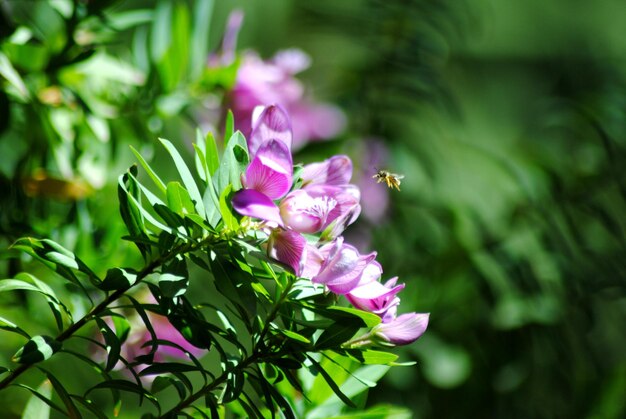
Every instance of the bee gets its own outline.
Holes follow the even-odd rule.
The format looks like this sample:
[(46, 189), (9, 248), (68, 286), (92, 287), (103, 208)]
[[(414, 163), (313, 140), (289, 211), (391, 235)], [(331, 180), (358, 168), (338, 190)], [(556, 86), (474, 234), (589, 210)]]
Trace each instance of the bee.
[(377, 183), (385, 182), (389, 188), (395, 188), (400, 192), (400, 187), (401, 181), (404, 177), (404, 175), (397, 174), (384, 170), (378, 170), (376, 174), (374, 174), (372, 178), (376, 179)]

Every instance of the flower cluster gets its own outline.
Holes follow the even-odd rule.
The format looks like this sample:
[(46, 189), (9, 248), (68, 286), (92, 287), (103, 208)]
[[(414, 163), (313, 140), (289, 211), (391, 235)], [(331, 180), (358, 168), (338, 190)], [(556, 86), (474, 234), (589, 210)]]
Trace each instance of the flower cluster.
[[(275, 104), (255, 111), (248, 143), (251, 162), (242, 177), (243, 188), (234, 195), (232, 202), (233, 208), (242, 215), (263, 220), (269, 232), (268, 251), (270, 256), (287, 265), (299, 276), (323, 285), (333, 293), (345, 296), (355, 307), (379, 315), (382, 321), (369, 335), (378, 341), (394, 344), (407, 344), (421, 336), (427, 327), (428, 314), (411, 313), (397, 316), (397, 308), (400, 300), (396, 294), (404, 288), (404, 284), (396, 284), (397, 277), (381, 283), (382, 268), (375, 258), (377, 253), (362, 254), (353, 246), (345, 242), (341, 235), (347, 226), (355, 221), (361, 211), (359, 188), (349, 183), (352, 176), (352, 162), (347, 156), (338, 155), (322, 162), (306, 165), (301, 172), (301, 187), (294, 188), (294, 174), (291, 150), (293, 138), (290, 120), (285, 110)], [(304, 236), (318, 235), (314, 244)]]
[[(254, 51), (244, 51), (241, 55), (234, 86), (227, 96), (227, 107), (231, 109), (235, 118), (236, 128), (246, 136), (250, 135), (252, 129), (251, 122), (254, 109), (267, 103), (276, 103), (288, 111), (293, 122), (293, 150), (299, 149), (307, 142), (332, 138), (341, 133), (345, 126), (345, 117), (339, 108), (331, 104), (315, 102), (308, 97), (305, 85), (294, 76), (310, 67), (310, 57), (302, 51), (294, 48), (277, 52), (271, 59), (264, 60)], [(229, 65), (235, 58), (236, 39), (243, 19), (241, 11), (234, 11), (229, 18), (223, 41), (221, 55), (217, 64)]]

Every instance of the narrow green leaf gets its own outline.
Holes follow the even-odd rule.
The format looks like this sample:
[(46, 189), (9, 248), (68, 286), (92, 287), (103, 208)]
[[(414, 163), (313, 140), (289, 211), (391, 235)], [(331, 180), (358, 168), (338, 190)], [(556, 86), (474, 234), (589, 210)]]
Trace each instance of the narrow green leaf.
[[(138, 208), (136, 199), (130, 198), (139, 198), (139, 193), (138, 189), (134, 183), (129, 181), (134, 171), (136, 174), (136, 166), (132, 166), (127, 173), (119, 177), (118, 182), (118, 192), (119, 208), (121, 216), (131, 237), (132, 238), (141, 240), (133, 240), (145, 259), (148, 259), (150, 252), (150, 247), (142, 242), (148, 242), (149, 240), (146, 233), (146, 229), (142, 215)], [(127, 181), (129, 184), (128, 188), (131, 188), (132, 194), (128, 190), (126, 186)]]
[(281, 328), (280, 333), (282, 334), (289, 338), (306, 344), (310, 344), (311, 342), (309, 339), (295, 332), (288, 330), (282, 330)]
[(392, 353), (381, 351), (373, 350), (369, 349), (363, 350), (353, 349), (355, 350), (348, 350), (345, 352), (351, 356), (354, 359), (364, 364), (368, 365), (372, 364), (389, 365), (393, 363), (398, 359), (398, 355)]
[(85, 397), (93, 391), (99, 389), (109, 389), (113, 388), (118, 390), (137, 394), (140, 399), (140, 406), (144, 398), (151, 402), (157, 409), (160, 416), (160, 405), (157, 399), (140, 385), (126, 380), (115, 379), (109, 381), (101, 382), (87, 390), (85, 394)]
[(107, 353), (107, 360), (105, 370), (110, 371), (113, 369), (120, 359), (121, 344), (117, 336), (104, 320), (96, 316), (95, 320), (102, 335), (104, 339)]
[(161, 142), (170, 154), (180, 175), (184, 185), (193, 201), (195, 201), (195, 206), (197, 213), (206, 216), (206, 214), (203, 203), (202, 196), (193, 177), (186, 164), (172, 143), (165, 139), (160, 139)]
[(219, 154), (216, 141), (212, 133), (210, 131), (206, 137), (206, 146), (205, 155), (210, 174), (213, 176), (217, 170), (219, 166)]
[(336, 323), (324, 331), (317, 340), (315, 344), (315, 349), (319, 350), (331, 348), (337, 348), (344, 343), (353, 337), (356, 332), (360, 329), (360, 325)]
[(231, 140), (234, 133), (234, 116), (232, 111), (228, 110), (226, 117), (225, 123), (224, 136), (224, 145), (226, 146), (230, 140)]
[(174, 362), (163, 362), (153, 364), (143, 369), (139, 374), (141, 376), (151, 375), (155, 375), (178, 372), (179, 373), (191, 372), (198, 371), (198, 366), (194, 365), (178, 363)]
[(112, 291), (120, 289), (125, 289), (129, 288), (134, 285), (137, 279), (137, 275), (136, 272), (120, 268), (112, 268), (107, 271), (106, 277), (98, 287), (102, 290), (107, 291)]
[[(45, 395), (34, 389), (24, 384), (20, 383), (15, 383), (14, 386), (26, 389), (33, 395), (50, 407), (64, 415), (67, 413), (59, 406), (51, 400), (50, 401), (49, 396)], [(36, 417), (37, 419), (40, 417)], [(50, 384), (50, 383), (46, 380)]]
[(150, 49), (152, 61), (155, 63), (159, 62), (163, 57), (170, 45), (171, 39), (171, 24), (172, 2), (165, 0), (159, 0), (156, 6), (152, 23), (150, 38)]
[(232, 185), (228, 185), (223, 191), (219, 198), (220, 204), (220, 210), (223, 222), (226, 228), (232, 231), (236, 231), (239, 227), (239, 223), (233, 212), (231, 201), (233, 196)]
[(180, 183), (176, 182), (169, 182), (167, 185), (167, 195), (168, 207), (180, 215), (183, 216), (196, 213), (194, 206), (194, 204), (191, 199), (188, 192), (184, 189)]
[(211, 177), (205, 155), (206, 155), (206, 146), (205, 139), (200, 129), (196, 129), (196, 142), (192, 145), (195, 152), (195, 156), (194, 160), (196, 169), (196, 171), (201, 179), (206, 183)]
[(206, 66), (206, 58), (209, 52), (209, 37), (211, 25), (210, 25), (214, 4), (214, 0), (196, 0), (193, 12), (193, 26), (191, 36), (190, 67), (190, 74), (192, 79), (197, 78)]
[(235, 191), (241, 189), (241, 175), (247, 168), (249, 161), (246, 138), (238, 131), (232, 135), (225, 148), (219, 167), (216, 172), (214, 178), (217, 191), (223, 191), (230, 183)]
[(166, 188), (165, 184), (156, 173), (150, 166), (139, 152), (131, 145), (130, 148), (139, 161), (139, 162), (161, 192), (165, 194)]
[(2, 317), (0, 317), (0, 330), (4, 330), (12, 332), (17, 333), (29, 339), (31, 338), (29, 334), (15, 324), (8, 320)]
[(120, 344), (124, 344), (129, 334), (131, 329), (129, 321), (124, 316), (121, 315), (117, 316), (112, 316), (111, 318), (114, 324), (116, 334), (120, 342)]
[(187, 291), (188, 283), (188, 276), (182, 276), (169, 273), (164, 273), (159, 276), (158, 283), (159, 288), (162, 292), (165, 297), (170, 298), (174, 298), (183, 295)]
[[(136, 197), (131, 194), (124, 183), (120, 182), (119, 185), (121, 191), (124, 195), (124, 201), (126, 201), (129, 211), (132, 215), (130, 220), (132, 224), (130, 227), (127, 223), (127, 227), (132, 237), (134, 232), (137, 232), (143, 236), (148, 237), (145, 233), (145, 226), (143, 220), (144, 218), (157, 228), (172, 234), (174, 233), (172, 229), (156, 220), (141, 204)], [(132, 178), (128, 178), (131, 185), (133, 182)], [(137, 224), (139, 220), (141, 220), (141, 225)], [(120, 209), (125, 208), (120, 205)]]
[(95, 417), (99, 419), (108, 419), (106, 415), (103, 412), (101, 407), (96, 405), (93, 401), (77, 395), (71, 395), (71, 398), (77, 401), (85, 408)]
[(328, 308), (328, 310), (338, 312), (346, 313), (355, 316), (359, 318), (364, 321), (364, 326), (369, 328), (373, 327), (377, 325), (381, 322), (381, 318), (377, 315), (373, 313), (353, 308), (347, 307), (333, 306)]
[(179, 380), (169, 376), (157, 376), (152, 384), (151, 391), (153, 393), (157, 393), (161, 391), (170, 386), (173, 386), (176, 390), (180, 399), (182, 400), (186, 397), (187, 393), (184, 384)]
[(15, 362), (23, 364), (33, 364), (48, 359), (62, 347), (61, 343), (48, 336), (35, 336), (28, 341), (25, 345), (16, 352), (12, 359)]
[(82, 417), (79, 411), (73, 402), (70, 395), (63, 386), (61, 382), (52, 374), (45, 370), (40, 368), (46, 375), (47, 378), (51, 383), (53, 387), (59, 397), (65, 406), (67, 410), (67, 416), (71, 419), (79, 419)]
[(28, 237), (18, 239), (12, 246), (12, 247), (23, 251), (43, 262), (48, 267), (80, 287), (85, 289), (73, 272), (75, 270), (82, 272), (88, 276), (92, 283), (97, 284), (99, 280), (96, 274), (83, 262), (70, 251), (52, 240), (46, 239), (41, 240)]
[(22, 79), (19, 74), (12, 65), (9, 59), (4, 53), (0, 52), (0, 75), (4, 77), (15, 89), (15, 91), (20, 99), (24, 102), (28, 102), (30, 99), (30, 94), (25, 85)]
[(42, 397), (49, 400), (52, 393), (52, 386), (49, 380), (46, 380), (35, 390), (39, 393), (41, 397), (35, 396), (34, 394), (30, 397), (22, 413), (22, 419), (46, 419), (50, 417), (50, 405), (44, 402), (41, 398)]
[(307, 355), (307, 357), (313, 365), (313, 373), (317, 372), (317, 373), (321, 374), (324, 379), (329, 386), (338, 397), (347, 405), (353, 408), (357, 408), (353, 401), (341, 391), (339, 387), (328, 373), (315, 359)]

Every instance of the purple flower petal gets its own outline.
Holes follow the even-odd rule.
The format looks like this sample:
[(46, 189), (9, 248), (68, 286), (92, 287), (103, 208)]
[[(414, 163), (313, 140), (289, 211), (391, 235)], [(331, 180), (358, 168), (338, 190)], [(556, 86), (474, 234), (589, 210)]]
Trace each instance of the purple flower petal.
[(303, 71), (310, 67), (311, 63), (311, 58), (301, 50), (293, 48), (294, 49), (283, 50), (276, 53), (271, 61), (288, 74), (293, 75)]
[(318, 185), (322, 184), (339, 186), (348, 184), (352, 176), (352, 163), (349, 157), (344, 155), (336, 155), (322, 162), (308, 164), (304, 166), (301, 177), (302, 177), (304, 185)]
[(270, 237), (268, 251), (270, 256), (291, 267), (294, 271), (296, 275), (300, 276), (304, 268), (304, 263), (307, 253), (307, 243), (305, 238), (300, 234), (290, 230), (276, 229), (272, 233)]
[(324, 257), (322, 253), (313, 245), (307, 244), (307, 249), (305, 261), (303, 269), (300, 277), (310, 279), (318, 274), (322, 265), (324, 261)]
[(253, 121), (253, 128), (248, 141), (248, 146), (250, 154), (254, 156), (262, 144), (270, 140), (277, 140), (286, 145), (288, 150), (291, 151), (292, 141), (292, 135), (291, 122), (288, 115), (282, 108), (277, 105), (270, 105), (265, 108), (256, 121)]
[(381, 323), (373, 328), (373, 333), (379, 338), (386, 342), (397, 345), (403, 345), (411, 343), (418, 339), (426, 331), (429, 320), (429, 313), (407, 313), (399, 316), (386, 323)]
[(260, 147), (257, 153), (248, 167), (242, 181), (243, 184), (246, 189), (253, 189), (266, 195), (272, 199), (278, 199), (284, 196), (288, 192), (291, 187), (293, 178), (293, 166), (291, 154), (287, 147), (281, 142), (277, 140), (269, 140)]
[(394, 286), (397, 278), (393, 278), (384, 285), (377, 281), (371, 281), (357, 287), (348, 293), (346, 297), (355, 308), (371, 312), (380, 316), (384, 317), (387, 312), (390, 308), (398, 305), (401, 300), (395, 296), (404, 288), (404, 284)]
[(333, 292), (337, 294), (346, 294), (356, 287), (364, 270), (370, 262), (374, 260), (376, 253), (374, 252), (368, 255), (360, 255), (357, 249), (350, 245), (344, 244), (341, 238), (335, 242), (334, 249), (330, 250), (329, 255), (322, 265), (319, 273), (311, 280), (314, 282), (324, 284)]
[(235, 193), (231, 202), (234, 208), (239, 214), (268, 221), (274, 222), (281, 226), (283, 225), (278, 208), (270, 198), (262, 193), (252, 189), (244, 189)]

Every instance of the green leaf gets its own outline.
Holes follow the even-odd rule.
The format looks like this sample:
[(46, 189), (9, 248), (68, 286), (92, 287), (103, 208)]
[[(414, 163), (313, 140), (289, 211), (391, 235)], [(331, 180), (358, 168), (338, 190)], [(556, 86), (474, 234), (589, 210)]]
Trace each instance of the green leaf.
[(22, 364), (33, 364), (48, 359), (62, 347), (61, 342), (56, 341), (54, 338), (47, 336), (35, 336), (28, 341), (25, 345), (16, 352), (12, 359), (15, 362)]
[(112, 268), (107, 271), (105, 279), (98, 285), (98, 288), (105, 291), (112, 291), (120, 289), (128, 289), (136, 283), (137, 279), (137, 275), (135, 271), (128, 270), (121, 268)]
[(232, 135), (225, 149), (218, 169), (215, 174), (214, 178), (216, 190), (222, 192), (230, 183), (235, 191), (241, 189), (241, 175), (245, 170), (249, 163), (249, 159), (246, 140), (238, 130), (236, 133)]
[(190, 74), (193, 80), (198, 77), (206, 66), (206, 58), (209, 52), (209, 38), (211, 25), (210, 25), (214, 4), (214, 0), (196, 0), (192, 15), (194, 16), (191, 38), (190, 65)]
[(110, 371), (113, 369), (120, 359), (121, 344), (117, 336), (104, 320), (96, 316), (95, 320), (102, 335), (104, 339), (107, 353), (107, 360), (105, 370)]
[[(139, 195), (139, 189), (133, 177), (124, 175), (124, 178), (128, 180), (129, 186), (128, 190), (126, 186), (120, 179), (119, 187), (120, 203), (120, 210), (126, 209), (131, 215), (129, 219), (130, 225), (127, 223), (127, 227), (132, 237), (136, 237), (137, 232), (144, 243), (149, 241), (145, 228), (144, 218), (150, 222), (154, 226), (160, 230), (165, 231), (171, 234), (175, 234), (171, 228), (163, 224), (157, 220), (141, 205)], [(149, 248), (146, 246), (140, 246), (141, 242), (136, 242), (136, 244), (145, 255), (149, 255)], [(122, 212), (123, 219), (127, 222), (126, 215)], [(138, 192), (131, 193), (130, 189)], [(124, 204), (121, 203), (123, 199)]]
[(168, 298), (173, 298), (185, 294), (188, 284), (188, 278), (184, 276), (181, 276), (168, 273), (164, 273), (159, 276), (158, 285), (164, 296)]
[(0, 329), (12, 332), (17, 333), (29, 339), (30, 339), (30, 335), (22, 329), (10, 321), (2, 317), (0, 317)]
[(234, 116), (232, 111), (228, 110), (225, 121), (224, 136), (224, 141), (225, 147), (230, 141), (234, 133)]
[(335, 323), (324, 331), (317, 340), (315, 344), (315, 349), (320, 350), (332, 348), (337, 348), (347, 341), (351, 339), (360, 328), (360, 325), (347, 323), (348, 324), (339, 323)]
[(131, 145), (130, 147), (132, 152), (133, 152), (146, 172), (147, 172), (149, 176), (162, 193), (166, 193), (166, 186), (165, 184), (156, 173), (145, 160), (141, 154)]
[(293, 409), (289, 403), (281, 393), (261, 375), (262, 376), (257, 377), (261, 383), (264, 387), (264, 389), (268, 391), (273, 399), (278, 405), (284, 415), (286, 419), (296, 419), (296, 417)]
[(111, 317), (114, 324), (116, 334), (121, 344), (123, 344), (127, 339), (131, 329), (129, 321), (123, 315), (116, 316)]
[(307, 355), (307, 358), (311, 361), (313, 368), (310, 368), (314, 374), (317, 373), (321, 374), (324, 379), (328, 385), (339, 398), (347, 405), (351, 407), (356, 408), (356, 406), (352, 400), (342, 392), (337, 384), (323, 367), (313, 358)]
[[(49, 398), (50, 394), (43, 395), (39, 390), (36, 390), (24, 384), (20, 383), (15, 383), (14, 386), (26, 389), (31, 392), (32, 395), (53, 409), (65, 415), (67, 414), (61, 407), (56, 404)], [(45, 385), (50, 387), (50, 383), (47, 379), (42, 386), (46, 383), (49, 383)], [(39, 419), (39, 416), (35, 416), (35, 418)]]
[(171, 27), (172, 1), (164, 0), (159, 0), (156, 5), (152, 24), (150, 39), (150, 53), (152, 61), (156, 63), (162, 59), (170, 45)]
[(30, 94), (18, 72), (16, 71), (8, 57), (4, 53), (0, 52), (0, 76), (4, 77), (13, 87), (19, 99), (24, 102), (28, 102), (30, 99)]
[(234, 193), (232, 190), (232, 185), (228, 185), (223, 191), (220, 196), (220, 210), (222, 218), (224, 222), (225, 227), (231, 231), (236, 231), (239, 227), (239, 223), (236, 217), (233, 212), (232, 202), (232, 197)]
[(196, 171), (203, 182), (207, 182), (211, 177), (205, 154), (206, 154), (206, 145), (204, 137), (200, 129), (196, 129), (196, 143), (192, 144), (195, 152), (195, 160)]
[(63, 330), (63, 324), (61, 310), (67, 314), (70, 319), (72, 318), (70, 313), (66, 306), (60, 303), (53, 290), (49, 286), (28, 273), (21, 273), (16, 276), (19, 278), (25, 278), (35, 283), (33, 285), (20, 279), (10, 279), (0, 280), (0, 292), (16, 290), (34, 291), (44, 296), (48, 302), (59, 330)]
[(346, 351), (351, 357), (359, 362), (367, 365), (372, 364), (389, 365), (393, 363), (398, 359), (398, 355), (388, 352), (373, 350), (369, 349), (363, 350), (359, 350), (355, 349)]
[[(132, 177), (137, 171), (136, 166), (132, 166), (127, 173), (119, 177), (118, 184), (118, 196), (120, 213), (128, 231), (135, 244), (146, 260), (150, 254), (150, 247), (143, 242), (149, 242), (142, 214), (139, 208), (138, 200), (140, 199), (139, 190), (136, 183), (132, 181)], [(128, 182), (128, 190), (126, 185)]]
[(12, 245), (12, 247), (23, 251), (43, 262), (47, 266), (75, 284), (82, 286), (72, 271), (77, 270), (87, 275), (93, 284), (98, 284), (99, 280), (96, 274), (72, 252), (52, 240), (46, 239), (41, 240), (28, 237), (19, 239)]
[(93, 401), (77, 395), (71, 395), (72, 399), (77, 401), (92, 414), (95, 418), (102, 419), (108, 419), (106, 415), (103, 412), (101, 407), (96, 405)]
[(151, 402), (156, 407), (160, 414), (160, 405), (157, 399), (140, 385), (130, 381), (116, 379), (108, 381), (102, 382), (92, 387), (85, 392), (85, 397), (93, 391), (99, 389), (116, 389), (120, 391), (128, 392), (138, 394), (140, 401), (140, 406), (142, 403), (144, 398)]
[(218, 399), (218, 403), (225, 404), (232, 401), (237, 399), (240, 395), (243, 390), (245, 379), (243, 372), (239, 370), (233, 369), (233, 371), (227, 374), (226, 383), (220, 396)]
[(52, 393), (52, 386), (49, 380), (45, 380), (36, 390), (40, 396), (32, 395), (29, 399), (22, 413), (22, 419), (45, 419), (50, 417), (50, 405), (42, 400), (42, 397), (49, 400)]
[(179, 380), (169, 376), (157, 376), (152, 384), (151, 391), (153, 393), (157, 393), (161, 391), (170, 386), (173, 386), (176, 390), (180, 399), (182, 400), (186, 397), (187, 393), (185, 389), (185, 385)]
[(359, 318), (363, 320), (364, 326), (369, 328), (373, 327), (377, 325), (381, 322), (381, 318), (377, 315), (373, 313), (353, 308), (336, 306), (332, 306), (327, 308), (328, 310), (336, 312), (346, 313)]
[(167, 195), (168, 207), (181, 216), (185, 216), (191, 214), (196, 214), (194, 204), (191, 199), (188, 192), (184, 189), (180, 183), (176, 182), (169, 182), (167, 185)]
[(142, 370), (139, 374), (140, 376), (153, 375), (178, 372), (181, 373), (198, 371), (198, 367), (195, 365), (185, 364), (173, 362), (164, 362), (160, 363), (156, 363), (149, 366)]
[(280, 333), (291, 339), (307, 344), (310, 344), (311, 342), (309, 339), (293, 331), (280, 329)]
[(206, 159), (210, 174), (213, 176), (217, 170), (219, 166), (219, 155), (216, 141), (212, 133), (210, 131), (206, 137), (206, 148), (205, 153)]
[(195, 206), (197, 213), (206, 216), (206, 212), (203, 203), (202, 196), (193, 177), (186, 164), (172, 143), (164, 139), (160, 139), (161, 142), (170, 154), (181, 177), (183, 183), (188, 192), (191, 199), (195, 202)]
[(59, 397), (65, 406), (67, 410), (67, 416), (71, 419), (80, 419), (81, 417), (80, 413), (77, 408), (74, 404), (69, 394), (58, 379), (54, 375), (44, 369), (40, 369), (45, 373), (47, 378), (51, 383), (53, 387)]

